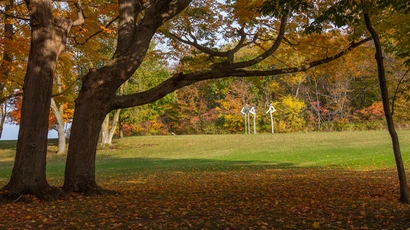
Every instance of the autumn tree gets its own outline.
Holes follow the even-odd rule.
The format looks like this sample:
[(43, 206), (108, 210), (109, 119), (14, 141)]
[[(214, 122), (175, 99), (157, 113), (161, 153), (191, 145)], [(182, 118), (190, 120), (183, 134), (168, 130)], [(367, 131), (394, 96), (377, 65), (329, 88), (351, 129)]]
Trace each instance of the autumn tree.
[(23, 87), (24, 95), (22, 106), (20, 128), (18, 138), (15, 161), (10, 181), (3, 189), (7, 190), (10, 194), (19, 194), (26, 193), (33, 194), (44, 199), (52, 194), (56, 194), (56, 190), (50, 187), (46, 179), (46, 161), (47, 145), (48, 123), (52, 91), (52, 85), (57, 64), (58, 58), (64, 50), (68, 34), (71, 27), (81, 25), (84, 21), (80, 2), (77, 3), (78, 17), (75, 21), (65, 18), (54, 18), (53, 13), (52, 2), (49, 0), (27, 0), (26, 3), (29, 10), (31, 31), (31, 45), (26, 74)]
[(24, 59), (26, 56), (26, 51), (28, 51), (29, 41), (27, 29), (27, 21), (25, 17), (26, 10), (13, 0), (0, 2), (0, 7), (5, 10), (0, 12), (1, 23), (0, 30), (0, 39), (1, 43), (0, 48), (2, 55), (0, 59), (0, 105), (1, 109), (0, 114), (0, 138), (2, 133), (4, 124), (7, 116), (7, 111), (9, 108), (8, 102), (16, 96), (21, 95), (21, 90), (23, 82), (24, 70), (26, 66), (26, 63)]
[[(308, 31), (322, 31), (326, 29), (323, 25), (324, 22), (332, 22), (336, 26), (341, 27), (346, 26), (350, 26), (351, 36), (362, 36), (367, 31), (371, 36), (376, 50), (375, 55), (377, 66), (378, 77), (384, 113), (389, 133), (391, 137), (393, 150), (397, 169), (400, 186), (400, 202), (405, 203), (409, 203), (409, 195), (406, 175), (402, 159), (398, 136), (396, 132), (391, 109), (388, 89), (385, 72), (384, 62), (381, 39), (379, 33), (373, 25), (374, 21), (383, 22), (383, 15), (392, 13), (401, 14), (406, 14), (409, 10), (409, 6), (401, 1), (391, 0), (386, 1), (372, 0), (360, 1), (362, 2), (352, 1), (341, 1), (336, 3), (330, 2), (323, 2), (321, 6), (323, 10), (316, 16), (316, 20), (308, 26)], [(408, 52), (401, 52), (397, 54), (402, 57), (409, 58)]]
[[(222, 9), (224, 5), (216, 1), (192, 1), (193, 5), (185, 10), (183, 14), (176, 18), (191, 2), (186, 0), (172, 1), (158, 1), (133, 2), (125, 0), (118, 2), (119, 18), (118, 37), (116, 50), (111, 60), (100, 68), (91, 70), (84, 76), (81, 91), (77, 99), (67, 160), (64, 185), (63, 189), (68, 192), (88, 192), (100, 189), (95, 181), (95, 161), (96, 147), (101, 125), (106, 115), (112, 110), (146, 104), (157, 100), (178, 89), (206, 79), (214, 79), (233, 76), (241, 77), (260, 76), (268, 76), (303, 71), (336, 59), (342, 56), (348, 51), (367, 41), (367, 39), (352, 42), (324, 57), (315, 57), (320, 60), (313, 60), (296, 67), (262, 70), (252, 70), (252, 66), (265, 60), (277, 51), (286, 33), (286, 27), (291, 16), (291, 11), (285, 11), (277, 18), (271, 18), (265, 22), (269, 25), (254, 31), (252, 27), (257, 24), (243, 22), (232, 14), (233, 21), (225, 20), (224, 26), (233, 25), (236, 20), (240, 24), (239, 28), (226, 27), (228, 39), (234, 40), (238, 43), (230, 48), (219, 50), (210, 42), (211, 47), (207, 47), (199, 37), (211, 35), (218, 32), (218, 28), (202, 26), (213, 18), (212, 13), (220, 12), (219, 18), (223, 19)], [(181, 71), (154, 87), (145, 91), (121, 96), (116, 94), (119, 87), (132, 76), (136, 69), (140, 66), (147, 51), (151, 40), (158, 30), (165, 23), (172, 28), (163, 32), (177, 42), (181, 42), (203, 53), (204, 58), (210, 57), (204, 64), (205, 68), (200, 71)], [(245, 61), (238, 61), (234, 55), (241, 49), (248, 46), (253, 46), (258, 39), (271, 38), (272, 41), (265, 50), (261, 49), (260, 54)], [(267, 33), (262, 33), (269, 28), (273, 28)], [(174, 17), (179, 20), (168, 21)], [(234, 9), (232, 4), (230, 10)], [(196, 18), (199, 22), (195, 22)]]

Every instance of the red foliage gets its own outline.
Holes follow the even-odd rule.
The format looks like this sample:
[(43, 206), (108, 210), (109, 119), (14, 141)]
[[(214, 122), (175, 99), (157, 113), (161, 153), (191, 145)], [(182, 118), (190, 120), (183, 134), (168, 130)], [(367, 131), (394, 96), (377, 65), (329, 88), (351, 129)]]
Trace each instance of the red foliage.
[(370, 121), (379, 120), (383, 119), (384, 115), (384, 113), (383, 106), (381, 101), (377, 102), (375, 102), (370, 106), (356, 111), (356, 113), (360, 118), (362, 120), (366, 120)]

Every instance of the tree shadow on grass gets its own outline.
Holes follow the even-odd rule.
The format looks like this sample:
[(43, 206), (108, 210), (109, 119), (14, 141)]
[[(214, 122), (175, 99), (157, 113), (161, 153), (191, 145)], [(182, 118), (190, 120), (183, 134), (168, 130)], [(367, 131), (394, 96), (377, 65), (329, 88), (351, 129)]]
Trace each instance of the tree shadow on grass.
[(122, 158), (106, 157), (105, 155), (104, 159), (97, 160), (96, 167), (97, 173), (101, 173), (101, 174), (113, 172), (137, 172), (146, 171), (144, 172), (153, 171), (221, 171), (263, 169), (280, 169), (297, 168), (298, 166), (293, 163), (289, 162), (256, 161), (219, 160), (209, 159), (194, 159), (188, 158), (178, 159), (156, 158)]
[(4, 150), (7, 149), (14, 149), (12, 150), (16, 149), (16, 147), (17, 141), (15, 140), (1, 140), (0, 143), (0, 149)]
[[(0, 150), (16, 150), (17, 140), (0, 140)], [(58, 146), (58, 139), (48, 139), (48, 146)]]

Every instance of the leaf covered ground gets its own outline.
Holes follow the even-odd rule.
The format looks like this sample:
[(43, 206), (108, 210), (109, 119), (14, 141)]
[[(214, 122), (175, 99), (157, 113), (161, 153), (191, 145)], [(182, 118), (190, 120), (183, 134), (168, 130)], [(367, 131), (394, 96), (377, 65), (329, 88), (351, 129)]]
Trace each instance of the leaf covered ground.
[(115, 190), (117, 194), (86, 196), (78, 194), (70, 195), (54, 202), (41, 202), (30, 196), (21, 197), (16, 203), (1, 203), (0, 214), (0, 229), (410, 229), (410, 207), (398, 203), (398, 184), (395, 170), (354, 171), (339, 169), (301, 168), (277, 168), (244, 166), (229, 170), (197, 170), (193, 169), (184, 171), (169, 170), (112, 174), (100, 179), (99, 183), (105, 188)]

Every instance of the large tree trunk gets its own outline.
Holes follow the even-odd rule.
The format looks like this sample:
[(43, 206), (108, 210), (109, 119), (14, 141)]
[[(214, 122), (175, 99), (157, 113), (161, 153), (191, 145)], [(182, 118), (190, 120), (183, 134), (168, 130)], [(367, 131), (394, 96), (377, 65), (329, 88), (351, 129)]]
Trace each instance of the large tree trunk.
[(88, 83), (93, 81), (85, 81), (81, 91), (75, 102), (76, 104), (69, 142), (69, 147), (65, 172), (65, 178), (63, 188), (64, 192), (79, 192), (90, 193), (102, 191), (96, 183), (95, 178), (95, 169), (96, 149), (102, 124), (106, 116), (110, 110), (104, 102), (107, 102), (108, 97), (108, 93), (104, 92), (98, 91), (93, 87), (88, 87)]
[(375, 58), (377, 62), (378, 70), (378, 75), (383, 105), (384, 112), (386, 119), (389, 133), (391, 137), (392, 141), (393, 149), (398, 175), (400, 186), (400, 202), (408, 204), (409, 202), (409, 196), (408, 187), (405, 170), (402, 159), (399, 142), (398, 136), (396, 132), (390, 107), (389, 99), (384, 67), (382, 50), (380, 41), (377, 33), (372, 26), (369, 15), (367, 14), (364, 15), (367, 29), (371, 34), (375, 45), (376, 51)]
[[(58, 57), (64, 49), (68, 33), (72, 26), (83, 24), (84, 19), (80, 10), (78, 12), (79, 18), (74, 22), (68, 19), (64, 19), (56, 23), (53, 15), (52, 0), (31, 0), (26, 2), (30, 14), (31, 36), (31, 43), (27, 69), (23, 87), (24, 94), (22, 104), (20, 127), (19, 132), (14, 165), (10, 181), (3, 189), (8, 191), (11, 196), (23, 194), (32, 194), (41, 199), (45, 199), (56, 198), (60, 191), (51, 187), (46, 180), (46, 165), (48, 122), (51, 100), (53, 79), (57, 64)], [(77, 6), (81, 7), (80, 1)]]
[(39, 1), (32, 1), (29, 7), (31, 16), (31, 34), (32, 38), (27, 70), (23, 88), (24, 94), (21, 113), (21, 120), (18, 138), (15, 161), (10, 181), (4, 189), (13, 195), (17, 195), (26, 193), (35, 195), (40, 198), (45, 199), (49, 193), (51, 189), (46, 180), (46, 165), (48, 122), (54, 72), (57, 64), (58, 52), (60, 48), (61, 40), (60, 36), (55, 29), (54, 25), (51, 5), (51, 1)]

